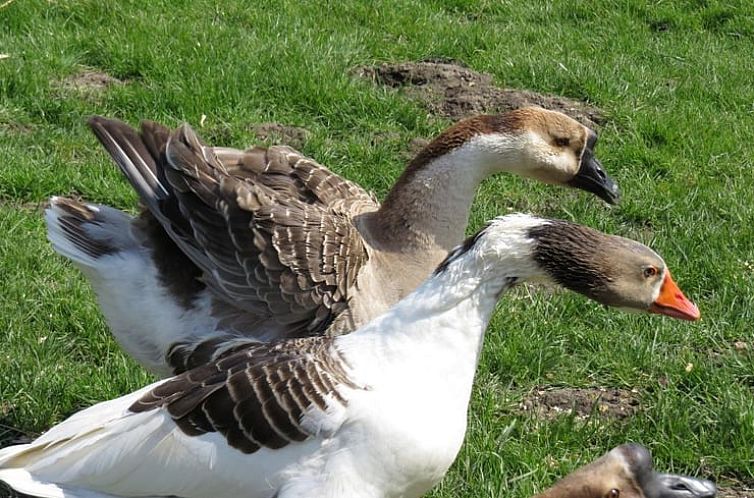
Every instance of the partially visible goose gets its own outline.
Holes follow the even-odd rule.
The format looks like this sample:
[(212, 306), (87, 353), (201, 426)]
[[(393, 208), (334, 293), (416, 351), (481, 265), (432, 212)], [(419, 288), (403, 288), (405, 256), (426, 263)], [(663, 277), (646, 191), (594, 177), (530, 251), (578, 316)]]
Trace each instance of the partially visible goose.
[(56, 251), (72, 260), (89, 278), (113, 333), (124, 349), (150, 370), (160, 375), (170, 375), (164, 356), (173, 343), (209, 339), (225, 332), (262, 340), (349, 332), (381, 313), (418, 286), (455, 245), (463, 240), (470, 207), (480, 181), (501, 170), (546, 182), (584, 189), (614, 203), (618, 198), (617, 187), (594, 157), (596, 133), (560, 113), (529, 107), (496, 116), (480, 116), (457, 123), (428, 145), (409, 165), (381, 205), (366, 191), (288, 147), (255, 148), (245, 151), (205, 146), (186, 124), (174, 133), (159, 124), (144, 122), (139, 133), (119, 121), (95, 117), (89, 122), (94, 132), (137, 191), (147, 208), (138, 219), (106, 206), (84, 204), (71, 199), (53, 198), (46, 215), (49, 237)]
[(635, 444), (625, 444), (615, 448), (597, 460), (575, 471), (559, 481), (555, 485), (533, 498), (715, 498), (716, 488), (712, 482), (679, 475), (659, 473), (654, 470), (651, 454), (645, 447)]
[(0, 479), (22, 492), (48, 497), (159, 496), (231, 498), (310, 497), (333, 498), (390, 498), (419, 496), (439, 482), (455, 458), (465, 435), (468, 402), (484, 333), (499, 298), (513, 283), (540, 280), (552, 281), (607, 305), (696, 319), (700, 313), (673, 282), (663, 260), (645, 245), (569, 223), (516, 214), (498, 219), (452, 252), (425, 283), (387, 312), (350, 334), (281, 340), (270, 343), (239, 343), (208, 363), (115, 400), (94, 405), (58, 425), (32, 443), (0, 450)]

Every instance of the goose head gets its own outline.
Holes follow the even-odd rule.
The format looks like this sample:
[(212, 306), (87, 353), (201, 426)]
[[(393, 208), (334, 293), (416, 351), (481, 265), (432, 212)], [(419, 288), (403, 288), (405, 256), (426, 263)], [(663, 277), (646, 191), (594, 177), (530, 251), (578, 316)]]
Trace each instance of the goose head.
[[(673, 279), (663, 259), (650, 248), (640, 243), (618, 236), (608, 235), (593, 229), (567, 221), (543, 219), (521, 214), (513, 214), (496, 219), (447, 259), (451, 260), (472, 246), (478, 245), (481, 256), (509, 273), (505, 277), (521, 280), (544, 280), (577, 292), (604, 305), (632, 311), (656, 313), (684, 320), (694, 321), (700, 318), (699, 310), (683, 293)], [(514, 265), (496, 264), (507, 261), (510, 257), (518, 258)]]
[(608, 235), (581, 225), (562, 221), (553, 221), (532, 229), (529, 234), (536, 242), (533, 258), (557, 284), (582, 294), (604, 305), (634, 311), (644, 311), (692, 321), (700, 318), (699, 310), (682, 292), (672, 278), (669, 270), (661, 257), (645, 245), (623, 237)]
[(716, 487), (712, 482), (678, 475), (658, 473), (654, 470), (650, 452), (645, 447), (635, 444), (625, 444), (615, 448), (597, 460), (575, 471), (538, 496), (543, 498), (713, 498), (716, 494)]
[(610, 204), (617, 203), (620, 196), (617, 184), (606, 172), (594, 154), (597, 136), (594, 131), (562, 113), (535, 107), (526, 107), (501, 114), (477, 116), (460, 121), (440, 135), (422, 151), (412, 163), (425, 164), (434, 158), (450, 153), (466, 156), (458, 161), (480, 169), (483, 176), (505, 171), (546, 183), (581, 189), (594, 194)]

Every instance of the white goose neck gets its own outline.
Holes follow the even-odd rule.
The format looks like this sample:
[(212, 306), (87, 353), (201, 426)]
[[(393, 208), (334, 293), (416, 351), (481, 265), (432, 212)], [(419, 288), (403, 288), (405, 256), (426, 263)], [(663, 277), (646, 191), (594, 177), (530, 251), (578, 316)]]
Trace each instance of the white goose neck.
[[(484, 332), (500, 295), (515, 282), (542, 276), (542, 271), (532, 258), (534, 242), (528, 235), (528, 229), (544, 221), (525, 215), (512, 215), (498, 219), (476, 236), (454, 250), (436, 272), (417, 289), (398, 303), (386, 313), (347, 337), (376, 335), (388, 350), (394, 349), (388, 344), (394, 342), (400, 345), (397, 349), (408, 352), (422, 350), (426, 345), (445, 341), (458, 342), (457, 337), (465, 337), (459, 342), (468, 342), (472, 349), (478, 349)], [(407, 342), (416, 344), (410, 347)]]
[(491, 226), (479, 235), (453, 251), (443, 265), (420, 287), (384, 314), (352, 333), (337, 338), (338, 347), (351, 366), (356, 379), (391, 398), (420, 414), (424, 410), (438, 410), (455, 423), (460, 439), (465, 427), (466, 413), (485, 332), (500, 295), (518, 279), (526, 280), (541, 274), (532, 258), (533, 242), (525, 229), (516, 227), (490, 234)]

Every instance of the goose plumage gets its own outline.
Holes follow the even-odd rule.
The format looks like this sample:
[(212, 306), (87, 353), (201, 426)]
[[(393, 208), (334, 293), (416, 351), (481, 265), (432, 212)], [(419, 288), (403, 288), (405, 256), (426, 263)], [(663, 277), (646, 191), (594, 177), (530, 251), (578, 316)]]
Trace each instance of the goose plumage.
[(593, 462), (578, 469), (556, 483), (550, 488), (535, 496), (534, 498), (715, 498), (717, 489), (714, 484), (708, 480), (672, 474), (655, 472), (651, 454), (647, 448), (637, 444), (622, 444)]
[(174, 343), (208, 340), (230, 334), (265, 341), (281, 338), (341, 334), (361, 326), (416, 288), (455, 245), (463, 240), (470, 206), (480, 181), (499, 170), (593, 192), (609, 202), (618, 200), (617, 187), (593, 155), (597, 134), (563, 114), (538, 108), (526, 108), (495, 116), (479, 116), (461, 122), (442, 133), (411, 162), (381, 205), (372, 194), (286, 146), (242, 150), (205, 146), (186, 124), (174, 132), (156, 123), (143, 122), (139, 132), (118, 121), (96, 117), (89, 121), (93, 131), (139, 194), (146, 210), (137, 218), (105, 206), (82, 203), (72, 199), (53, 198), (45, 215), (53, 248), (80, 268), (91, 282), (114, 335), (127, 352), (154, 373), (171, 375), (165, 355)]
[(278, 340), (270, 343), (237, 340), (232, 347), (217, 351), (208, 362), (121, 398), (95, 405), (59, 424), (32, 443), (0, 450), (0, 479), (19, 491), (47, 497), (162, 496), (233, 498), (309, 497), (336, 498), (418, 497), (440, 481), (460, 450), (466, 427), (467, 409), (484, 333), (497, 301), (507, 288), (519, 282), (535, 280), (553, 282), (605, 304), (647, 312), (661, 312), (677, 317), (698, 318), (698, 310), (675, 285), (661, 257), (644, 245), (567, 222), (542, 219), (526, 215), (510, 215), (497, 219), (450, 253), (425, 283), (382, 315), (350, 334)]

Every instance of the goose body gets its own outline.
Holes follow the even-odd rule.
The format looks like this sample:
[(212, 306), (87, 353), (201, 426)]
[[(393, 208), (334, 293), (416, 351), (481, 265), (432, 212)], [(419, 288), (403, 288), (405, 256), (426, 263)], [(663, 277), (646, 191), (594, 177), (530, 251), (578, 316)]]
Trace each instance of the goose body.
[(675, 285), (661, 257), (643, 245), (572, 224), (520, 215), (501, 217), (451, 252), (426, 282), (388, 311), (350, 334), (278, 340), (265, 344), (242, 338), (214, 353), (212, 361), (123, 397), (93, 406), (64, 421), (32, 443), (0, 450), (0, 479), (20, 491), (46, 497), (153, 496), (279, 498), (303, 497), (342, 498), (418, 497), (439, 482), (455, 458), (464, 438), (468, 403), (485, 329), (498, 299), (510, 285), (527, 280), (548, 280), (586, 295), (599, 302), (642, 311), (652, 311), (698, 319), (698, 312)]
[(659, 473), (654, 470), (651, 454), (645, 447), (635, 444), (625, 444), (615, 448), (595, 461), (578, 469), (556, 483), (551, 487), (533, 498), (715, 498), (716, 486), (708, 480), (700, 479), (672, 474)]
[(45, 215), (52, 247), (82, 269), (92, 284), (115, 337), (124, 349), (150, 370), (162, 376), (171, 374), (165, 355), (174, 344), (232, 335), (266, 341), (289, 337), (336, 335), (352, 331), (380, 314), (416, 288), (463, 238), (476, 188), (485, 177), (500, 171), (591, 191), (610, 202), (617, 201), (617, 188), (593, 156), (596, 134), (563, 114), (529, 107), (498, 116), (481, 116), (463, 121), (445, 131), (411, 162), (381, 205), (372, 194), (288, 147), (255, 148), (245, 151), (205, 146), (187, 125), (174, 132), (154, 123), (143, 123), (139, 133), (119, 121), (93, 118), (92, 129), (141, 197), (146, 209), (137, 219), (106, 206), (87, 204), (64, 198), (53, 198)]

